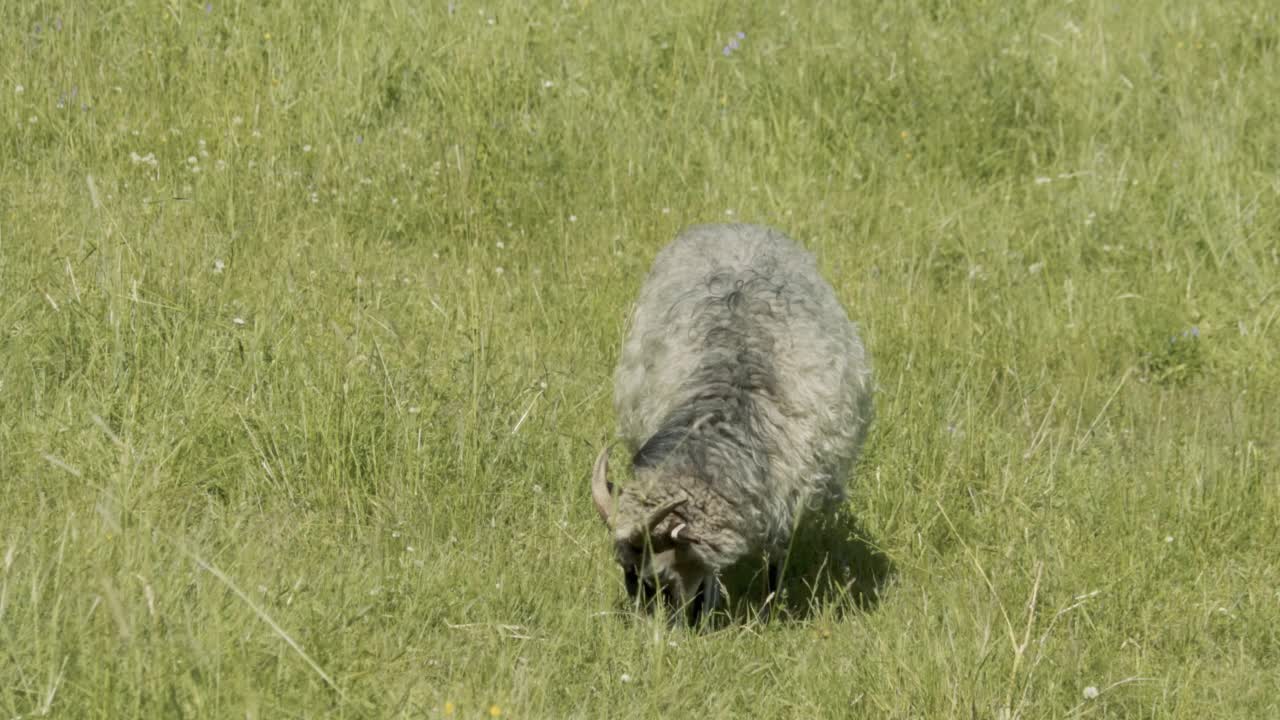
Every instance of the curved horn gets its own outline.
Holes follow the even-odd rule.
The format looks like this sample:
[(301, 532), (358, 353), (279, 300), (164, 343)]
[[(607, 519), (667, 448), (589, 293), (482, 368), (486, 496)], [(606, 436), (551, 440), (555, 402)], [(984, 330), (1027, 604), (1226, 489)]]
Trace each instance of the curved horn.
[(673, 529), (670, 534), (670, 539), (675, 543), (684, 545), (701, 543), (701, 540), (696, 533), (688, 528), (687, 524), (683, 523), (679, 523)]
[(594, 464), (591, 485), (592, 498), (596, 508), (604, 522), (612, 528), (611, 516), (613, 509), (613, 485), (607, 480), (609, 448), (607, 444), (599, 453)]
[(646, 522), (647, 532), (652, 533), (662, 521), (676, 509), (687, 501), (687, 498), (682, 497), (668, 501), (653, 511)]

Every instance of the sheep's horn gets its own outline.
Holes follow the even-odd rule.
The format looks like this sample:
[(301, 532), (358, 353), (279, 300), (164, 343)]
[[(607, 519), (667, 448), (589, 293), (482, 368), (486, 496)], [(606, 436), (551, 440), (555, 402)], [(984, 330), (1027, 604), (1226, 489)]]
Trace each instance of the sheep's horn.
[(687, 524), (683, 523), (678, 523), (672, 530), (670, 534), (670, 539), (675, 543), (684, 545), (693, 544), (699, 544), (701, 541), (697, 534), (688, 528)]
[(681, 505), (685, 503), (688, 499), (683, 497), (668, 501), (653, 511), (646, 524), (647, 528), (647, 532), (652, 533), (662, 521)]
[(604, 522), (612, 528), (611, 516), (613, 509), (613, 485), (607, 480), (609, 448), (607, 444), (599, 453), (594, 464), (591, 485), (592, 498), (596, 508)]

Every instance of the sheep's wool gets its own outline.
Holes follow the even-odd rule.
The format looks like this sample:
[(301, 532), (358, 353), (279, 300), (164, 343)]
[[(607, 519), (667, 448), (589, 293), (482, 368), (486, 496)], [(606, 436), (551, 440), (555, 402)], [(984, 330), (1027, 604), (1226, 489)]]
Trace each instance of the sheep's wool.
[(633, 455), (634, 477), (619, 496), (616, 517), (620, 537), (662, 503), (680, 495), (690, 499), (670, 521), (685, 523), (703, 541), (695, 548), (703, 565), (715, 573), (752, 551), (777, 552), (786, 545), (800, 512), (842, 500), (848, 471), (861, 446), (873, 415), (871, 367), (861, 340), (829, 284), (819, 275), (813, 256), (777, 230), (753, 225), (709, 225), (688, 228), (658, 254), (633, 311), (615, 377), (615, 405), (620, 435)]

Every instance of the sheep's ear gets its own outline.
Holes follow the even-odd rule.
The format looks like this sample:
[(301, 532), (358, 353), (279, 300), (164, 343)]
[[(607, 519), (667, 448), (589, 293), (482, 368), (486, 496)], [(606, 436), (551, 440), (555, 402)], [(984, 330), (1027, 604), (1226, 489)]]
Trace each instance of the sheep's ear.
[(602, 519), (610, 528), (614, 527), (611, 518), (613, 511), (613, 484), (607, 480), (609, 447), (606, 445), (599, 453), (594, 464), (591, 485), (592, 498), (596, 508)]
[(669, 536), (671, 541), (679, 545), (700, 544), (701, 540), (697, 533), (691, 529), (684, 523), (678, 523), (672, 530)]

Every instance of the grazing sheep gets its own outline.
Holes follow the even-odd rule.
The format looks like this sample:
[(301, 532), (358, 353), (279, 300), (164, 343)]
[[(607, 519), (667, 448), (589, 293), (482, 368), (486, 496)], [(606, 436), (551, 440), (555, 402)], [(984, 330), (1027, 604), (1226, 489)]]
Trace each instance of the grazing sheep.
[(614, 402), (621, 436), (632, 455), (633, 479), (618, 492), (607, 478), (608, 447), (596, 459), (592, 480), (593, 502), (614, 535), (617, 560), (624, 570), (629, 596), (649, 599), (659, 593), (693, 622), (718, 602), (719, 573), (742, 558), (762, 554), (770, 558), (769, 590), (777, 583), (775, 560), (782, 556), (803, 510), (833, 505), (843, 499), (846, 475), (862, 444), (873, 415), (871, 366), (856, 330), (810, 254), (776, 229), (750, 225), (708, 225), (689, 228), (658, 254), (635, 307), (616, 372)]

